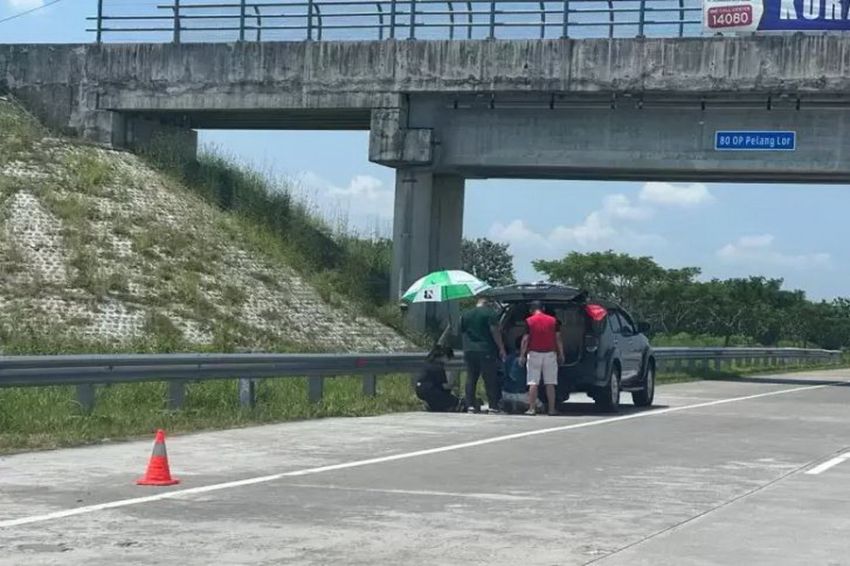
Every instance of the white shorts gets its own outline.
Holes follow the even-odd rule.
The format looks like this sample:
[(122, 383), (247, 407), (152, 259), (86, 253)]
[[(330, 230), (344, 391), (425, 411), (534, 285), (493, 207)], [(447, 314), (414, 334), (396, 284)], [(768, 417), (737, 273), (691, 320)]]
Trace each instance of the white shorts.
[(527, 385), (537, 385), (542, 378), (544, 384), (557, 385), (558, 377), (558, 362), (556, 352), (529, 352), (527, 360)]

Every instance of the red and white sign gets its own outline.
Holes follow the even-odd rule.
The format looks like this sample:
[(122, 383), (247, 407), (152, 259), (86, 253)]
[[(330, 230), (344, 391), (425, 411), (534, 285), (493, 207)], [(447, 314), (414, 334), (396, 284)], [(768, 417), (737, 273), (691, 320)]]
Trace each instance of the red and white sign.
[(745, 32), (756, 31), (763, 12), (763, 4), (761, 0), (703, 0), (703, 26), (705, 31), (710, 32), (740, 31)]

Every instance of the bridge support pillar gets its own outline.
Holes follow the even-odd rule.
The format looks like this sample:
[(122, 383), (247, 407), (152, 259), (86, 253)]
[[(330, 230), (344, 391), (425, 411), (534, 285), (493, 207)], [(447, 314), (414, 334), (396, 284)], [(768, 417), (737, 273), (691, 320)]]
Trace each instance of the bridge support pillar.
[[(462, 177), (451, 175), (441, 175), (412, 168), (396, 169), (391, 292), (391, 300), (398, 300), (407, 288), (420, 277), (432, 271), (446, 269), (459, 269), (461, 265), (461, 252), (465, 183)], [(420, 331), (432, 330), (437, 333), (450, 321), (457, 319), (459, 306), (455, 303), (429, 304), (412, 304), (407, 311), (407, 322), (412, 329)]]

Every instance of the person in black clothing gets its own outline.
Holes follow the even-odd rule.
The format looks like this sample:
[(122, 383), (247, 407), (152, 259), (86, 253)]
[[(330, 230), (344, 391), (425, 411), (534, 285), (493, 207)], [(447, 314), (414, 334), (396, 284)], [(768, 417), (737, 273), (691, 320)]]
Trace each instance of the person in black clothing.
[(453, 357), (453, 349), (437, 345), (429, 353), (424, 366), (418, 376), (415, 390), (418, 398), (424, 402), (428, 411), (437, 412), (456, 412), (465, 410), (464, 402), (452, 393), (445, 370), (445, 363)]

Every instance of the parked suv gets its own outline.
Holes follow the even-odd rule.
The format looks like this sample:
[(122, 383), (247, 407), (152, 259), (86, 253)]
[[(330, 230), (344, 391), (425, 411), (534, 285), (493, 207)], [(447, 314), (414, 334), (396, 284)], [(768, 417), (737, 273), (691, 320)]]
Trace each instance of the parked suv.
[(524, 333), (524, 321), (530, 315), (529, 303), (536, 300), (542, 303), (546, 312), (556, 317), (561, 324), (565, 363), (559, 367), (559, 377), (556, 392), (558, 404), (568, 400), (572, 392), (586, 392), (602, 410), (614, 412), (619, 408), (621, 391), (631, 393), (634, 405), (641, 407), (651, 406), (654, 398), (656, 364), (653, 351), (645, 334), (649, 328), (648, 323), (636, 322), (622, 307), (609, 301), (590, 299), (587, 293), (575, 288), (545, 283), (513, 285), (491, 289), (485, 295), (501, 305), (500, 327), (507, 349), (514, 349)]

